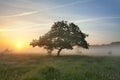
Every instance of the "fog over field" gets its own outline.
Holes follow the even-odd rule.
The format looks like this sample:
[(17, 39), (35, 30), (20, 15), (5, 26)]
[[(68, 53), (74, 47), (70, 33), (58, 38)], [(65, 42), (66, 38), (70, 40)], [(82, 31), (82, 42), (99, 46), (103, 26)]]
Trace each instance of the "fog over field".
[(69, 54), (74, 54), (72, 55), (76, 54), (80, 55), (78, 54), (83, 55), (89, 55), (102, 56), (113, 56), (111, 55), (116, 56), (120, 56), (120, 45), (119, 44), (115, 44), (115, 45), (110, 44), (108, 45), (95, 45), (97, 46), (93, 45), (95, 46), (90, 46), (89, 49), (84, 49), (76, 47), (75, 46), (73, 50), (64, 50), (63, 49), (62, 54), (66, 54), (64, 53)]
[[(75, 46), (73, 50), (70, 50), (64, 49), (61, 51), (61, 55), (84, 55), (99, 56), (120, 56), (120, 44), (115, 42), (115, 44), (110, 43), (112, 44), (100, 45), (92, 45), (88, 48), (90, 49), (85, 49)], [(35, 48), (31, 48), (22, 52), (18, 52), (21, 54), (25, 53), (26, 54), (32, 54), (30, 53), (34, 54), (47, 55), (47, 51), (46, 50), (42, 48), (37, 47)], [(13, 51), (12, 50), (6, 49), (1, 48), (0, 51), (0, 53), (17, 53)], [(56, 55), (57, 51), (58, 50), (55, 50), (51, 53), (54, 55)]]
[(83, 54), (92, 55), (112, 55), (116, 56), (119, 55), (120, 57), (120, 46), (104, 46), (100, 47), (90, 47), (90, 49), (88, 50), (82, 50)]

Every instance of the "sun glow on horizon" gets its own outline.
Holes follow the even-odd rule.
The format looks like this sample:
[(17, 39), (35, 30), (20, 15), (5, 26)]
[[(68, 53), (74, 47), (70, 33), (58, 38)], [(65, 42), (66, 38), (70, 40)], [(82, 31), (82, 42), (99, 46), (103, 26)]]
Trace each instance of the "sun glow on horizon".
[(16, 45), (17, 50), (18, 49), (22, 49), (23, 45), (21, 42), (17, 42)]
[(21, 43), (17, 43), (17, 47), (20, 48), (21, 48), (22, 44)]

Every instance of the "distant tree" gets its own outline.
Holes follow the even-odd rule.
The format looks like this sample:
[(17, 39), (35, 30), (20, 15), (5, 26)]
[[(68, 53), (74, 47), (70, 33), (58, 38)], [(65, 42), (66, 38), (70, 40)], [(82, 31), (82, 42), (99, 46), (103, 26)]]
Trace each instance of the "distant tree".
[(58, 50), (57, 55), (58, 57), (60, 54), (60, 52), (64, 49), (70, 49), (72, 50), (74, 46), (80, 46), (80, 47), (88, 49), (89, 45), (85, 39), (88, 35), (82, 32), (81, 31), (78, 26), (73, 23), (67, 23), (67, 21), (57, 21), (59, 22), (55, 22), (52, 26), (50, 31), (49, 31), (44, 35), (39, 37), (39, 38), (37, 41), (36, 39), (31, 42), (30, 45), (34, 47), (36, 46), (40, 47), (44, 47), (48, 52), (49, 53), (50, 53), (55, 49), (57, 49)]

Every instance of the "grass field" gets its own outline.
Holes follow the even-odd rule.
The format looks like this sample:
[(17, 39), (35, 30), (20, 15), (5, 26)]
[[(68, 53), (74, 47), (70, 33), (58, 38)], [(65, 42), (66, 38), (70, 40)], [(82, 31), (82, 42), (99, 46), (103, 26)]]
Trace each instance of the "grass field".
[(0, 55), (0, 80), (120, 80), (120, 57), (114, 57), (108, 56), (110, 57), (105, 56), (101, 57), (100, 56), (95, 57), (91, 56), (76, 56), (78, 55), (72, 56), (63, 56), (57, 57), (53, 56), (49, 56), (31, 55), (23, 55), (17, 54), (19, 55), (8, 54), (10, 55)]

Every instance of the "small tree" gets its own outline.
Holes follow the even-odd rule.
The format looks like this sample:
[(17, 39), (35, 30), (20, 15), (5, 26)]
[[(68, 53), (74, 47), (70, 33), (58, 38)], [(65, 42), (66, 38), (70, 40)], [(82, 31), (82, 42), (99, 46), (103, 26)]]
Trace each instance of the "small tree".
[(74, 45), (75, 46), (80, 46), (80, 47), (88, 49), (89, 45), (85, 39), (88, 35), (84, 34), (86, 33), (81, 32), (81, 31), (78, 26), (73, 23), (67, 23), (67, 21), (57, 21), (59, 22), (55, 22), (52, 26), (50, 31), (44, 35), (42, 36), (40, 36), (39, 40), (34, 40), (29, 44), (32, 45), (34, 48), (35, 46), (44, 47), (46, 50), (47, 48), (48, 53), (50, 53), (55, 49), (57, 49), (58, 50), (57, 55), (58, 56), (59, 56), (61, 51), (64, 49), (71, 49), (72, 51)]

